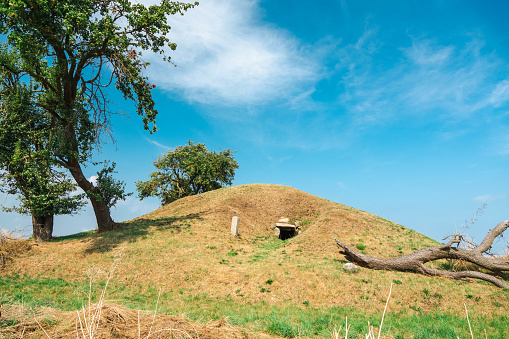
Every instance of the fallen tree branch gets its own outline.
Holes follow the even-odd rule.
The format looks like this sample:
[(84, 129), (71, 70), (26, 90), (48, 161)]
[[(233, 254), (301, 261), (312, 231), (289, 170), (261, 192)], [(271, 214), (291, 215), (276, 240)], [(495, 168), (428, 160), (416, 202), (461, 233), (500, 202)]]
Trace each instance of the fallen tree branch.
[(425, 248), (401, 257), (386, 259), (373, 257), (360, 253), (337, 239), (335, 239), (336, 243), (344, 250), (340, 253), (344, 254), (347, 259), (361, 266), (374, 269), (383, 270), (410, 271), (432, 276), (444, 276), (459, 279), (472, 278), (487, 281), (501, 288), (509, 288), (509, 285), (500, 279), (490, 274), (476, 271), (464, 271), (452, 272), (428, 267), (423, 264), (432, 261), (442, 259), (457, 259), (473, 263), (490, 271), (500, 276), (505, 276), (504, 271), (509, 271), (509, 261), (500, 258), (488, 257), (482, 254), (490, 249), (495, 239), (503, 233), (509, 226), (509, 220), (500, 223), (493, 229), (489, 231), (485, 238), (480, 245), (471, 250), (467, 250), (459, 247), (451, 247), (455, 243), (459, 245), (458, 237), (454, 237), (448, 243), (434, 247)]

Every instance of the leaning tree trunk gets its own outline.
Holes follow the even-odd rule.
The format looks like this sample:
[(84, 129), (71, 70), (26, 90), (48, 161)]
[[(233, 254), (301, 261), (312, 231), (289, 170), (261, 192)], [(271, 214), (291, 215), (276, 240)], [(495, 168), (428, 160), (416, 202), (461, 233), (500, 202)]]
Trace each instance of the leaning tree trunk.
[[(111, 217), (110, 209), (106, 203), (102, 199), (98, 188), (93, 185), (86, 177), (83, 172), (80, 163), (76, 157), (72, 157), (61, 163), (62, 165), (68, 169), (78, 185), (87, 195), (92, 205), (95, 214), (98, 230), (100, 232), (106, 232), (114, 229), (115, 224)], [(76, 133), (74, 127), (71, 123), (65, 123), (64, 127), (71, 149), (74, 154), (80, 154), (80, 151), (77, 145), (78, 145)]]
[(92, 205), (95, 214), (98, 230), (99, 232), (103, 232), (110, 231), (114, 229), (115, 224), (111, 217), (110, 209), (105, 202), (101, 200), (98, 188), (96, 187), (89, 181), (87, 179), (83, 173), (80, 165), (77, 161), (73, 161), (72, 165), (68, 167), (73, 177), (78, 185), (87, 195)]
[(36, 242), (48, 241), (52, 238), (53, 224), (53, 219), (54, 221), (53, 215), (43, 216), (36, 216), (32, 214), (33, 237)]
[(344, 254), (347, 259), (361, 266), (374, 269), (385, 270), (410, 271), (432, 276), (444, 276), (457, 279), (472, 278), (488, 281), (501, 288), (509, 288), (509, 285), (502, 280), (490, 274), (476, 271), (462, 271), (454, 272), (437, 269), (425, 266), (424, 264), (431, 261), (442, 259), (457, 259), (473, 263), (507, 279), (507, 275), (503, 271), (509, 271), (509, 261), (499, 258), (485, 256), (484, 253), (490, 249), (495, 239), (503, 233), (509, 226), (509, 220), (500, 223), (493, 229), (489, 231), (485, 238), (480, 245), (470, 250), (457, 247), (452, 247), (453, 243), (459, 245), (463, 238), (459, 235), (455, 235), (452, 240), (447, 243), (440, 246), (425, 248), (410, 254), (401, 257), (389, 259), (385, 259), (368, 256), (357, 251), (336, 239), (336, 243), (344, 250), (339, 253)]

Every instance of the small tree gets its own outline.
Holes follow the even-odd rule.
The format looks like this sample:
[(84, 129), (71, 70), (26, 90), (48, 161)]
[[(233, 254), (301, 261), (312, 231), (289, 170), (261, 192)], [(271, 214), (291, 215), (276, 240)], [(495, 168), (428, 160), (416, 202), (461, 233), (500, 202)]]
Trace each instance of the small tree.
[(153, 165), (158, 169), (150, 174), (150, 180), (136, 182), (136, 186), (139, 194), (139, 198), (143, 199), (150, 196), (155, 196), (161, 199), (162, 206), (183, 197), (198, 194), (220, 188), (231, 184), (234, 177), (235, 171), (238, 167), (238, 163), (234, 160), (233, 151), (227, 149), (217, 153), (213, 151), (208, 151), (204, 144), (200, 143), (196, 144), (188, 140), (188, 144), (184, 146), (179, 146), (173, 151), (168, 151), (156, 160)]

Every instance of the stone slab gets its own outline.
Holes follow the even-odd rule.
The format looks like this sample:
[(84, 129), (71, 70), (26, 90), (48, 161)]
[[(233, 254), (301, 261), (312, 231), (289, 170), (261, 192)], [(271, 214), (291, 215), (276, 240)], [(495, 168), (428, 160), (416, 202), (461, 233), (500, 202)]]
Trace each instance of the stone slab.
[(276, 227), (283, 230), (287, 231), (291, 230), (295, 230), (296, 228), (296, 226), (291, 224), (283, 223), (276, 223)]
[(239, 234), (239, 218), (238, 216), (234, 216), (232, 219), (231, 230), (231, 234), (234, 236), (238, 236)]

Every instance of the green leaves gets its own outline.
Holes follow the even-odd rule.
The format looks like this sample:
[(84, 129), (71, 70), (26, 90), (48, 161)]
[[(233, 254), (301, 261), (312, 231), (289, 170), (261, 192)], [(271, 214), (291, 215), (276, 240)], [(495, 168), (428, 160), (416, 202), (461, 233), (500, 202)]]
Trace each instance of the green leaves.
[[(156, 131), (155, 118), (157, 114), (147, 80), (142, 73), (147, 64), (142, 60), (140, 51), (147, 50), (162, 54), (163, 60), (170, 61), (170, 57), (165, 54), (164, 47), (168, 45), (172, 51), (176, 48), (176, 44), (170, 41), (167, 35), (171, 28), (167, 21), (167, 15), (182, 14), (199, 3), (192, 4), (163, 0), (157, 5), (147, 6), (124, 0), (0, 0), (0, 32), (7, 35), (8, 43), (19, 51), (22, 71), (30, 75), (34, 81), (40, 83), (44, 90), (52, 92), (54, 101), (64, 101), (67, 108), (71, 108), (79, 92), (85, 97), (89, 98), (95, 121), (103, 117), (105, 99), (97, 93), (97, 88), (110, 82), (107, 76), (103, 83), (101, 73), (103, 68), (107, 63), (112, 69), (113, 82), (125, 97), (133, 100), (147, 130)], [(56, 116), (60, 115), (56, 112), (52, 112)]]
[(158, 170), (150, 174), (150, 180), (144, 182), (140, 181), (136, 182), (139, 198), (142, 199), (151, 196), (156, 196), (160, 198), (163, 205), (167, 204), (178, 199), (186, 196), (198, 194), (220, 188), (231, 184), (234, 177), (235, 171), (238, 167), (238, 163), (234, 160), (233, 153), (230, 149), (224, 150), (218, 153), (212, 151), (208, 151), (204, 144), (200, 143), (196, 144), (190, 141), (184, 146), (179, 146), (173, 151), (169, 151), (164, 154), (155, 161), (154, 165)]
[[(198, 5), (166, 0), (161, 0), (157, 5), (147, 6), (127, 0), (0, 0), (0, 33), (6, 35), (9, 45), (16, 55), (15, 59), (8, 53), (0, 58), (0, 70), (7, 82), (12, 78), (20, 87), (30, 83), (28, 107), (35, 107), (32, 112), (37, 115), (44, 131), (42, 139), (35, 142), (30, 133), (38, 130), (33, 126), (24, 124), (19, 139), (28, 141), (31, 146), (23, 145), (24, 152), (16, 153), (15, 163), (26, 164), (25, 160), (37, 158), (37, 163), (46, 163), (46, 169), (51, 170), (55, 164), (69, 170), (82, 189), (88, 193), (96, 214), (99, 230), (109, 230), (112, 223), (108, 209), (120, 198), (125, 197), (122, 184), (111, 178), (113, 167), (103, 173), (100, 194), (88, 182), (81, 168), (82, 163), (90, 160), (91, 150), (100, 139), (101, 133), (110, 136), (111, 112), (108, 106), (107, 89), (112, 83), (126, 98), (134, 101), (137, 113), (142, 119), (144, 128), (152, 132), (158, 130), (155, 125), (157, 113), (151, 91), (155, 88), (143, 73), (147, 63), (141, 59), (141, 52), (146, 50), (161, 54), (164, 61), (171, 62), (164, 49), (167, 44), (173, 51), (177, 46), (168, 39), (168, 15), (182, 14), (188, 9)], [(21, 95), (17, 101), (10, 97), (9, 102), (21, 102)], [(29, 169), (25, 165), (20, 174)], [(17, 140), (9, 140), (11, 146)]]
[(35, 105), (34, 89), (32, 84), (23, 82), (18, 75), (7, 70), (15, 70), (17, 66), (16, 61), (16, 53), (8, 50), (5, 46), (0, 45), (0, 61), (4, 63), (4, 68), (0, 70), (1, 75), (0, 82), (0, 144), (4, 150), (0, 152), (0, 178), (3, 184), (0, 191), (11, 194), (17, 194), (21, 203), (17, 206), (4, 208), (4, 210), (37, 216), (43, 216), (74, 213), (83, 205), (83, 194), (76, 194), (76, 185), (63, 173), (58, 171), (50, 159), (54, 149), (53, 145), (55, 138), (52, 128), (51, 117)]
[(97, 186), (99, 194), (99, 199), (103, 201), (106, 205), (109, 208), (113, 207), (119, 200), (124, 200), (133, 193), (125, 193), (125, 183), (122, 181), (114, 179), (112, 175), (115, 171), (116, 163), (104, 162), (104, 168), (97, 172)]

